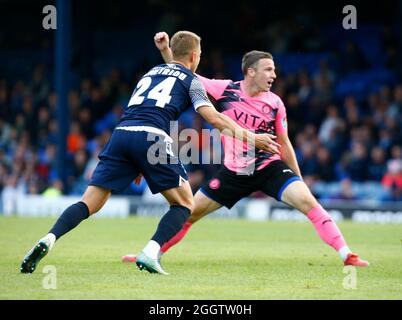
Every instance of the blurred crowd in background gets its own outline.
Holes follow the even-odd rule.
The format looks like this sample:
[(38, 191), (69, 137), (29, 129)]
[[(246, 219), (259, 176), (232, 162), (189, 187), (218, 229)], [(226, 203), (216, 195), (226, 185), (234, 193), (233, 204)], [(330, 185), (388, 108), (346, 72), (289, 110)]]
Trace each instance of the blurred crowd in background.
[[(391, 25), (366, 25), (353, 32), (352, 38), (337, 25), (332, 24), (320, 29), (304, 17), (303, 28), (297, 27), (301, 22), (296, 19), (287, 19), (258, 26), (260, 32), (251, 37), (241, 25), (247, 25), (256, 18), (257, 12), (247, 9), (240, 14), (236, 30), (237, 36), (244, 47), (229, 53), (227, 47), (208, 44), (209, 31), (192, 30), (200, 33), (203, 38), (203, 53), (199, 73), (211, 78), (241, 80), (240, 68), (242, 54), (251, 49), (269, 51), (273, 54), (277, 69), (277, 79), (272, 89), (283, 100), (287, 110), (289, 134), (295, 150), (304, 179), (318, 198), (323, 199), (394, 201), (402, 201), (402, 86), (400, 30)], [(29, 67), (12, 74), (6, 65), (0, 66), (0, 192), (4, 198), (24, 194), (42, 194), (50, 196), (62, 194), (80, 195), (84, 191), (98, 160), (98, 154), (108, 140), (130, 97), (136, 82), (147, 69), (162, 61), (152, 43), (153, 32), (164, 29), (171, 33), (184, 25), (186, 20), (176, 13), (159, 16), (158, 25), (150, 27), (146, 46), (141, 43), (146, 38), (136, 39), (136, 34), (130, 35), (132, 64), (120, 58), (119, 53), (112, 50), (98, 54), (93, 60), (92, 68), (82, 68), (82, 62), (73, 63), (74, 74), (68, 98), (69, 114), (69, 131), (67, 139), (68, 159), (68, 177), (65, 182), (58, 178), (56, 164), (57, 136), (56, 104), (57, 100), (53, 83), (53, 69), (47, 41), (41, 44), (39, 59), (33, 60)], [(217, 165), (190, 165), (186, 166), (194, 192), (212, 175)], [(207, 125), (194, 111), (188, 110), (180, 120), (181, 126), (200, 130)], [(103, 41), (103, 46), (108, 46), (107, 35), (118, 41), (128, 41), (127, 35), (115, 30), (108, 30), (97, 34)], [(123, 193), (129, 195), (146, 195), (149, 191), (144, 180), (138, 185), (133, 184)], [(193, 142), (201, 153), (215, 153), (201, 139)]]

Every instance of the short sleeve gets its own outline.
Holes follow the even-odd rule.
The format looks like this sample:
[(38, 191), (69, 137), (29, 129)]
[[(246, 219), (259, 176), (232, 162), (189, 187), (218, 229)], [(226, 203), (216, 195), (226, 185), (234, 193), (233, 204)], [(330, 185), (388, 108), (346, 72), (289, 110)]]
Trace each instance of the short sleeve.
[(202, 84), (198, 79), (198, 78), (194, 77), (191, 83), (189, 90), (189, 95), (195, 110), (202, 106), (209, 106), (213, 107), (212, 103), (210, 101), (204, 88)]
[(281, 99), (278, 96), (278, 110), (275, 121), (276, 133), (278, 134), (287, 133), (288, 128), (286, 111), (285, 107)]

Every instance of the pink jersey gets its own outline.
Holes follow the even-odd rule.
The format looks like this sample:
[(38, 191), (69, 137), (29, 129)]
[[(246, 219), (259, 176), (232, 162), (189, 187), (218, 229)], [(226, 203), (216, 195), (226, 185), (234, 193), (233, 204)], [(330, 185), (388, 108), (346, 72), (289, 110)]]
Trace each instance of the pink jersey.
[[(216, 102), (214, 103), (218, 111), (222, 112), (238, 123), (241, 127), (252, 130), (256, 133), (268, 133), (276, 135), (287, 132), (286, 110), (282, 101), (277, 95), (269, 91), (265, 92), (253, 97), (248, 96), (244, 90), (244, 85), (243, 81), (234, 82), (231, 80), (213, 80), (197, 75), (204, 86), (207, 92)], [(224, 160), (224, 164), (229, 170), (234, 171), (240, 174), (253, 174), (255, 170), (260, 170), (273, 161), (281, 159), (280, 155), (267, 152), (258, 149), (252, 150), (248, 147), (247, 143), (227, 136), (221, 135), (225, 155)]]

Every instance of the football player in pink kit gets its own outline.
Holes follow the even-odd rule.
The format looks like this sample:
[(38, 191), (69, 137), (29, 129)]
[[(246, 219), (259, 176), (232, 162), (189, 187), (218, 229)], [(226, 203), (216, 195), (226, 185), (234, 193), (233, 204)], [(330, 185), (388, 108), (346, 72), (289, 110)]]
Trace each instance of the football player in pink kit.
[[(303, 181), (293, 148), (287, 133), (286, 111), (283, 103), (277, 95), (270, 91), (272, 84), (276, 77), (274, 61), (272, 55), (266, 52), (252, 51), (245, 54), (242, 60), (242, 69), (244, 76), (244, 80), (236, 82), (229, 80), (212, 80), (198, 75), (208, 94), (215, 100), (215, 104), (219, 110), (234, 120), (242, 127), (261, 133), (269, 133), (275, 135), (280, 146), (280, 154), (274, 154), (256, 149), (254, 157), (244, 157), (244, 153), (247, 149), (247, 144), (242, 148), (234, 148), (234, 139), (222, 135), (225, 156), (224, 163), (211, 180), (197, 192), (194, 198), (195, 208), (191, 215), (180, 231), (161, 247), (161, 255), (183, 238), (193, 224), (208, 214), (223, 206), (230, 208), (238, 201), (256, 191), (262, 191), (266, 194), (300, 211), (309, 218), (321, 239), (336, 250), (339, 254), (345, 265), (359, 266), (363, 267), (369, 265), (368, 261), (363, 260), (356, 254), (351, 252), (341, 232), (332, 218), (328, 213), (317, 201)], [(170, 63), (172, 55), (169, 45), (169, 36), (164, 32), (160, 32), (155, 35), (155, 44), (160, 51), (165, 61)], [(123, 257), (123, 261), (134, 261), (136, 256), (128, 255)]]

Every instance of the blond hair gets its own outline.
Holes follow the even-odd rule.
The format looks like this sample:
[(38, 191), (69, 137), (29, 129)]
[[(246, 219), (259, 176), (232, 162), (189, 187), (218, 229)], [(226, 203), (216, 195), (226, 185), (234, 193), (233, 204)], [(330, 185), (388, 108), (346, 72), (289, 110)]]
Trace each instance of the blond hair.
[(174, 59), (177, 58), (182, 58), (187, 56), (193, 51), (197, 49), (200, 45), (201, 38), (196, 34), (192, 32), (188, 31), (177, 31), (171, 39), (170, 45)]

